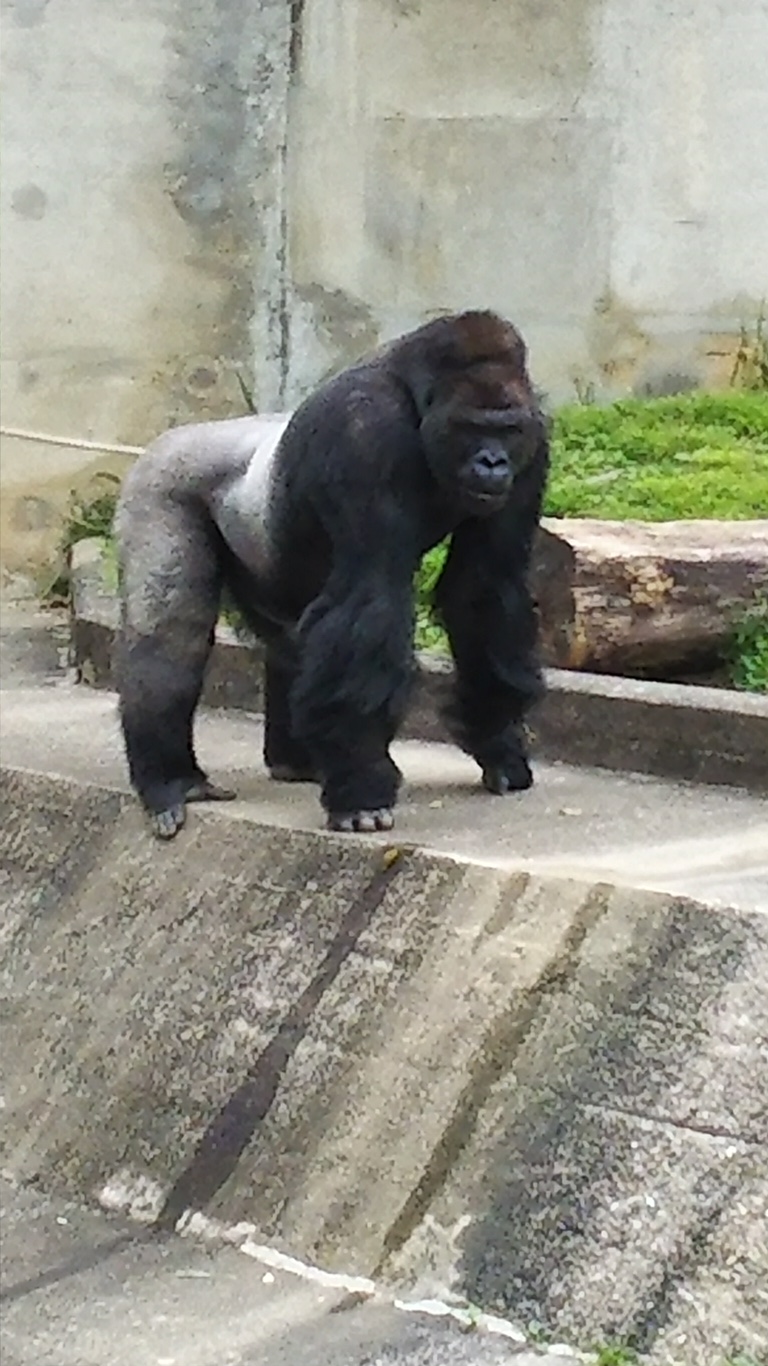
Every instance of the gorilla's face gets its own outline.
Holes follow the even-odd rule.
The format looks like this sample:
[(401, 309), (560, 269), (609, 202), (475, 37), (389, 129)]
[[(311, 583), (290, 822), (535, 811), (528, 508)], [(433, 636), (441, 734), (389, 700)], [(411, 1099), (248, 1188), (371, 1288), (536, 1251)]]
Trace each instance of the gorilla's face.
[(470, 406), (460, 400), (455, 391), (448, 402), (433, 401), (422, 422), (420, 431), (428, 464), (433, 475), (452, 502), (476, 515), (488, 514), (499, 509), (510, 495), (516, 477), (531, 461), (544, 434), (543, 420), (536, 408), (529, 403), (509, 400), (508, 394), (495, 394), (493, 406)]

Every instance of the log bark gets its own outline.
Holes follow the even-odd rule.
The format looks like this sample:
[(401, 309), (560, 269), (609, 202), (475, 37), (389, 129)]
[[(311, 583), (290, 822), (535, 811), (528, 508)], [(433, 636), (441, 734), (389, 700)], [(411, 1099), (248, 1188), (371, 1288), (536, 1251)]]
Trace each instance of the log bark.
[(743, 522), (683, 521), (660, 523), (598, 521), (591, 519), (543, 519), (532, 566), (532, 585), (539, 612), (543, 661), (553, 667), (664, 678), (714, 665), (731, 639), (735, 620), (760, 596), (768, 597), (768, 520)]

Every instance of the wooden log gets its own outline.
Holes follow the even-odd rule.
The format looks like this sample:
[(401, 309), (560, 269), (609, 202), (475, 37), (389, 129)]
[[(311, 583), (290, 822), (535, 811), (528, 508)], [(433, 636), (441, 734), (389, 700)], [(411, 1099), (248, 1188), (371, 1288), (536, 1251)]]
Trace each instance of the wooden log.
[(544, 519), (532, 565), (532, 587), (539, 609), (543, 660), (550, 666), (591, 671), (664, 677), (709, 667), (720, 658), (731, 637), (735, 620), (760, 596), (768, 597), (768, 520), (744, 521), (607, 522), (590, 519)]

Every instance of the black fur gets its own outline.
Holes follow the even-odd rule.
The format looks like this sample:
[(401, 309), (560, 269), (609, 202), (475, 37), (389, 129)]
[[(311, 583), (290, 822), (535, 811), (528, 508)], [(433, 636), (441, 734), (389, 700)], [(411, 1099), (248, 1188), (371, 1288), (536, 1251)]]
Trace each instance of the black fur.
[(180, 829), (188, 800), (229, 795), (212, 788), (193, 757), (192, 724), (224, 586), (267, 645), (265, 760), (274, 777), (320, 780), (323, 805), (334, 828), (388, 828), (401, 776), (388, 751), (403, 715), (413, 675), (413, 577), (422, 553), (450, 533), (451, 549), (435, 597), (456, 660), (457, 686), (450, 719), (457, 742), (478, 760), (487, 789), (501, 793), (532, 782), (520, 727), (527, 710), (543, 689), (535, 656), (536, 624), (526, 578), (549, 463), (546, 427), (527, 375), (524, 343), (513, 326), (491, 313), (469, 313), (435, 320), (319, 387), (286, 424), (270, 464), (252, 454), (270, 420), (252, 418), (180, 428), (161, 437), (134, 466), (123, 487), (116, 522), (121, 568), (122, 621), (116, 671), (130, 776), (162, 839)]

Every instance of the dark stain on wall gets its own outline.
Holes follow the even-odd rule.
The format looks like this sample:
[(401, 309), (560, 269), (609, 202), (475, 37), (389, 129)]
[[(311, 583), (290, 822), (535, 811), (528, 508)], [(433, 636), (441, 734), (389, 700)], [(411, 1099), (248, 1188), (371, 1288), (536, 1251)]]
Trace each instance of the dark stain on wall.
[(290, 28), (289, 51), (289, 80), (293, 79), (299, 72), (302, 56), (303, 20), (305, 4), (305, 0), (290, 0)]
[(201, 318), (190, 338), (190, 357), (196, 357), (191, 367), (179, 361), (172, 406), (182, 418), (196, 413), (201, 365), (198, 357), (210, 355), (229, 367), (243, 362), (249, 353), (249, 325), (253, 304), (252, 275), (250, 267), (251, 233), (249, 188), (241, 158), (246, 133), (249, 90), (241, 74), (250, 6), (242, 0), (198, 0), (193, 15), (185, 5), (176, 6), (176, 28), (169, 30), (170, 57), (168, 98), (177, 139), (177, 155), (165, 166), (166, 191), (189, 230), (189, 263), (216, 288), (204, 290), (208, 303), (201, 306)]
[(15, 3), (9, 6), (10, 17), (17, 26), (27, 28), (35, 27), (45, 19), (45, 12), (50, 0), (15, 0)]

